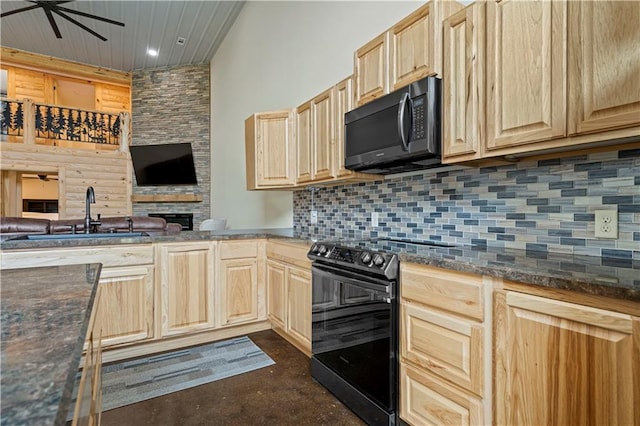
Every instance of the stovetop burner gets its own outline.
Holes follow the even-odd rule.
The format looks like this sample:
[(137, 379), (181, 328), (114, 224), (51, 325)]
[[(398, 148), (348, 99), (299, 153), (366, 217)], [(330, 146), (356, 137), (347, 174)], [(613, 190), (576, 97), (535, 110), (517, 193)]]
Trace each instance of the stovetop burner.
[(307, 255), (312, 261), (361, 271), (374, 275), (380, 275), (390, 279), (397, 279), (398, 273), (398, 253), (404, 251), (414, 252), (420, 247), (454, 247), (445, 243), (384, 238), (366, 240), (317, 242), (313, 244)]

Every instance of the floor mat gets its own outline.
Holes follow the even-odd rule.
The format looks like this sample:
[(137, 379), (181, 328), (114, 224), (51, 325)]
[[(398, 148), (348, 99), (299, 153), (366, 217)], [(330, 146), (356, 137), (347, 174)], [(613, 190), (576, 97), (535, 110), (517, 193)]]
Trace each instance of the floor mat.
[(109, 410), (229, 377), (272, 365), (274, 361), (267, 355), (246, 336), (137, 359), (102, 366), (102, 411)]

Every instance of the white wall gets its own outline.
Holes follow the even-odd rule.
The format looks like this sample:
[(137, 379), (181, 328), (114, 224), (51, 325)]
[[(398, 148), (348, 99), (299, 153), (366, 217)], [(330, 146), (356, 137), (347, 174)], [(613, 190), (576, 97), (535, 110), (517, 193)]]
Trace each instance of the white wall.
[(349, 75), (353, 72), (353, 55), (354, 51), (420, 6), (424, 1), (251, 1), (246, 3), (211, 63), (211, 206), (212, 216), (227, 218), (228, 227), (233, 229), (254, 228), (292, 227), (292, 192), (272, 191), (246, 191), (244, 149), (244, 120), (254, 112), (296, 107)]

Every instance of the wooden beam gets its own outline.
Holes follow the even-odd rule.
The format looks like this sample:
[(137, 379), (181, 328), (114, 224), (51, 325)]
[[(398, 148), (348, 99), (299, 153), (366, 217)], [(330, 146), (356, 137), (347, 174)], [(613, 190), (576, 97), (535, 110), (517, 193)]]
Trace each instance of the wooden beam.
[(199, 194), (136, 194), (131, 196), (132, 202), (143, 203), (161, 203), (184, 202), (203, 202), (203, 197)]
[(84, 78), (94, 81), (98, 81), (130, 87), (132, 76), (130, 72), (118, 71), (70, 61), (11, 48), (4, 47), (0, 47), (0, 60), (2, 64), (10, 65), (42, 71), (75, 78)]

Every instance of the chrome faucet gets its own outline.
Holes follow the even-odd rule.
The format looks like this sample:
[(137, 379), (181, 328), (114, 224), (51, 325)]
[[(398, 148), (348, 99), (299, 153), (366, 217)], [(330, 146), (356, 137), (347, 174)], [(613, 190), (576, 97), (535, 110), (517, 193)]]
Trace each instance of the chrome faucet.
[(90, 186), (87, 188), (85, 200), (86, 204), (86, 212), (84, 222), (84, 233), (86, 234), (90, 233), (91, 227), (94, 223), (91, 217), (90, 212), (90, 204), (95, 202), (95, 193), (93, 187)]

